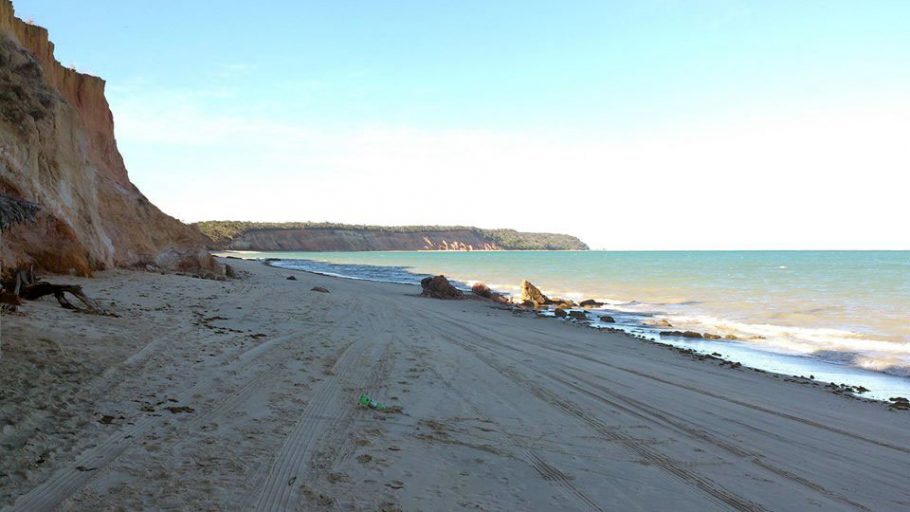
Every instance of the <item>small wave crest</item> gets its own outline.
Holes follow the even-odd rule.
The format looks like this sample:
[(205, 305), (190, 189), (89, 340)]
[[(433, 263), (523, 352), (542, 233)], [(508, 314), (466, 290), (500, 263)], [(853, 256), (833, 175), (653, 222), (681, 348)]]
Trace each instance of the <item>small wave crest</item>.
[(813, 357), (839, 364), (849, 364), (868, 369), (906, 375), (910, 370), (910, 343), (882, 340), (866, 335), (835, 328), (813, 328), (739, 322), (707, 315), (666, 315), (661, 317), (676, 328), (733, 337), (738, 341), (762, 350)]

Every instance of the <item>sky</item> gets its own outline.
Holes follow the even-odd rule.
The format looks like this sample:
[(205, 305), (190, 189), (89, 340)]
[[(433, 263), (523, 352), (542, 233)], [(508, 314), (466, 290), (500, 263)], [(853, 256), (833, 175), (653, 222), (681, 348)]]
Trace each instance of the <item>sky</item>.
[(579, 0), (575, 1), (296, 0), (159, 2), (108, 0), (15, 0), (17, 15), (49, 28), (60, 62), (106, 79), (117, 139), (132, 180), (160, 209), (182, 220), (324, 221), (373, 224), (444, 224), (572, 233), (597, 249), (910, 249), (908, 186), (910, 179), (910, 1)]

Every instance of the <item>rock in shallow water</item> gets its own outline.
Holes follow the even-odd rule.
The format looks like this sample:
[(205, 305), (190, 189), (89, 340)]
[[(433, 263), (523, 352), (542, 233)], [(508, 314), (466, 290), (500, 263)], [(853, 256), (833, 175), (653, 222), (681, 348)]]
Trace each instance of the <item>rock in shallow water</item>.
[(523, 280), (521, 283), (521, 287), (520, 302), (533, 304), (533, 307), (538, 307), (550, 303), (550, 299), (546, 296), (535, 286), (527, 280)]
[(703, 339), (702, 334), (692, 331), (664, 331), (659, 334), (662, 336), (675, 336), (687, 338)]
[(558, 307), (565, 309), (573, 308), (579, 306), (575, 302), (569, 299), (557, 298), (549, 299), (549, 303), (554, 304)]

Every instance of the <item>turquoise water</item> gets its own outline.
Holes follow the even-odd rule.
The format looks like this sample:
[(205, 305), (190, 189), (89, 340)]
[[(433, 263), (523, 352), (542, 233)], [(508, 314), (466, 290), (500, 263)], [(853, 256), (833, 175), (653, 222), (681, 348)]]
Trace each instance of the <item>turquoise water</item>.
[(699, 342), (701, 349), (747, 350), (757, 358), (774, 357), (775, 361), (797, 360), (797, 369), (824, 362), (834, 375), (842, 375), (845, 367), (908, 377), (910, 371), (910, 251), (793, 251), (609, 252), (504, 251), (500, 252), (445, 252), (243, 253), (244, 257), (280, 258), (276, 265), (364, 279), (416, 283), (422, 275), (441, 273), (468, 284), (478, 280), (504, 292), (516, 292), (521, 279), (528, 279), (551, 295), (576, 299), (593, 298), (609, 303), (606, 307), (623, 325), (643, 334), (658, 332), (648, 325), (662, 319), (671, 323), (675, 329), (738, 337), (737, 342)]

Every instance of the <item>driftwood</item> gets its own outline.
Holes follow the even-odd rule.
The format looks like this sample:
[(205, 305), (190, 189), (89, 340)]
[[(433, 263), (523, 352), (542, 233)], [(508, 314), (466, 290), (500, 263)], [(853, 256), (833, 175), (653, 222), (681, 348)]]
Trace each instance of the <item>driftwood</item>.
[(66, 309), (79, 310), (80, 308), (74, 305), (66, 298), (65, 294), (69, 293), (83, 303), (88, 311), (95, 313), (101, 312), (94, 302), (84, 294), (81, 286), (76, 285), (54, 284), (46, 282), (39, 282), (34, 284), (22, 287), (19, 294), (20, 297), (27, 300), (36, 300), (45, 296), (54, 295), (60, 305)]
[[(112, 314), (105, 311), (93, 300), (84, 294), (82, 287), (78, 285), (56, 284), (38, 280), (32, 270), (27, 271), (21, 270), (16, 273), (15, 284), (11, 282), (6, 284), (12, 285), (13, 292), (3, 292), (1, 302), (12, 305), (21, 305), (21, 300), (36, 300), (46, 296), (53, 295), (62, 308), (97, 314)], [(65, 295), (70, 294), (81, 302), (84, 307), (75, 306)]]

